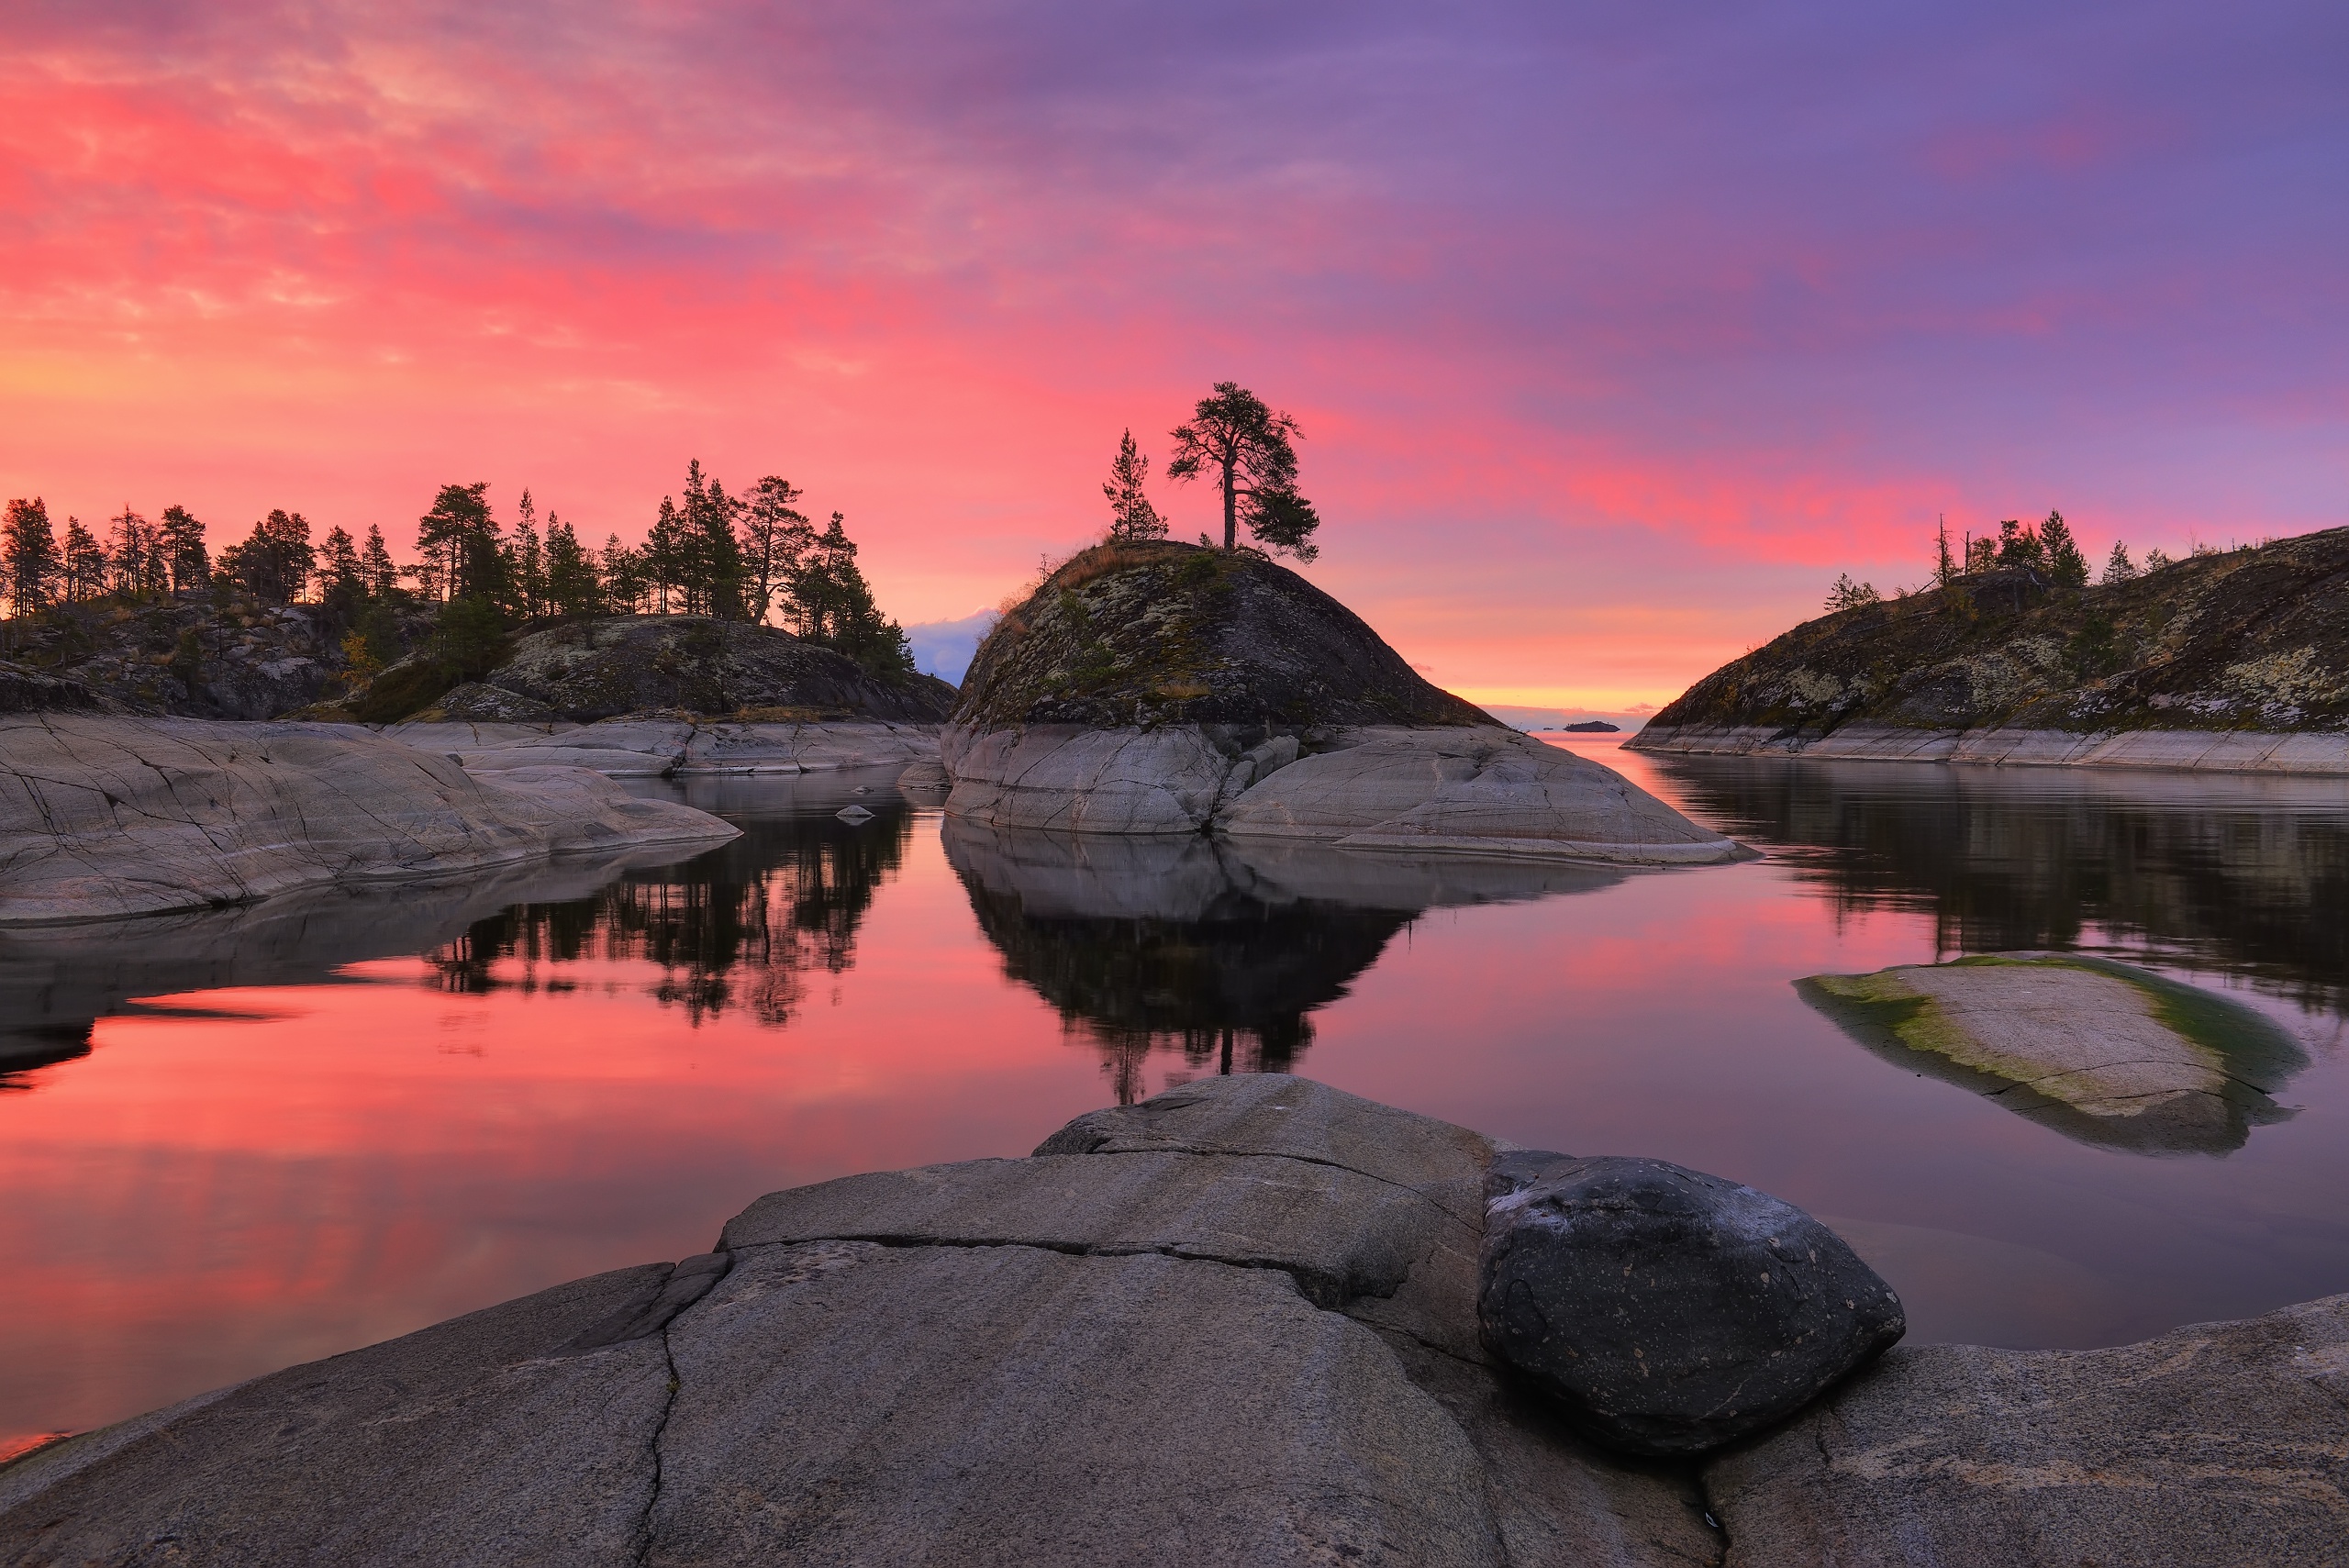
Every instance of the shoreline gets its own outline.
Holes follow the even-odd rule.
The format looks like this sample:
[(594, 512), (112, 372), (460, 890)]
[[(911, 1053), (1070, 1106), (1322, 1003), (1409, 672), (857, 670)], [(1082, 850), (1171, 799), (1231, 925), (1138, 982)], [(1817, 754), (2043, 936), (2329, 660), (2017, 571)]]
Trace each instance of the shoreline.
[(1622, 741), (1624, 748), (1648, 754), (1720, 756), (1782, 755), (1843, 761), (1932, 762), (1990, 766), (2087, 767), (2349, 778), (2349, 733), (2179, 730), (2134, 730), (2089, 733), (2001, 728), (1941, 730), (1853, 724), (1807, 740), (1799, 730), (1763, 726), (1651, 726)]

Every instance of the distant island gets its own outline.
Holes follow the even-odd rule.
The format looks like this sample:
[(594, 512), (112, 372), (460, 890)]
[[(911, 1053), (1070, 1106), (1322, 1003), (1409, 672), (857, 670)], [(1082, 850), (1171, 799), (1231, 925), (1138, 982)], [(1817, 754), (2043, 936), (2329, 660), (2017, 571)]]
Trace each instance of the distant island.
[(1940, 586), (1887, 600), (1867, 596), (1797, 628), (1706, 676), (1655, 716), (1627, 746), (1650, 752), (1800, 752), (1818, 756), (2188, 767), (2349, 773), (2349, 528), (2232, 550), (2210, 550), (2091, 585), (2026, 563), (1948, 573)]

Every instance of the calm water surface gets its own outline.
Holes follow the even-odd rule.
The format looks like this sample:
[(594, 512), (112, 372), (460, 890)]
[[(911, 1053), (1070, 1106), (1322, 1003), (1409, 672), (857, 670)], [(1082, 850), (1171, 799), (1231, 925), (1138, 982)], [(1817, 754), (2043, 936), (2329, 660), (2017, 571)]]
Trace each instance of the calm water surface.
[[(1219, 1071), (1289, 1070), (1532, 1146), (1659, 1156), (1755, 1184), (1829, 1219), (1902, 1292), (1916, 1338), (2034, 1346), (2102, 1344), (2349, 1289), (2349, 1084), (2343, 1029), (2349, 975), (2349, 787), (2342, 783), (1767, 760), (1649, 760), (1585, 740), (1577, 748), (1769, 854), (1737, 868), (1626, 873), (990, 834), (907, 806), (884, 773), (695, 784), (678, 793), (744, 827), (743, 839), (683, 863), (555, 867), (495, 884), (328, 894), (224, 915), (0, 936), (0, 1450), (34, 1433), (85, 1428), (275, 1367), (361, 1345), (579, 1274), (707, 1249), (722, 1221), (763, 1191), (858, 1171), (1023, 1151), (1081, 1110)], [(2258, 1007), (2291, 1033), (2304, 1060), (2265, 1086), (2290, 1115), (2189, 1150), (2099, 1148), (1865, 1051), (1798, 999), (1797, 978), (1975, 952), (2044, 947), (2128, 956)]]

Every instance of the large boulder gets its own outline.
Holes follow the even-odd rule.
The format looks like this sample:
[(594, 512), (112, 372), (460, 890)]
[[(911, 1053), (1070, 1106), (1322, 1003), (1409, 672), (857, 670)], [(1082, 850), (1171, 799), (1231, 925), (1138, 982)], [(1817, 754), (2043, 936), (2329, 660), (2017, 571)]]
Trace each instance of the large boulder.
[(1715, 1459), (1705, 1471), (1706, 1493), (1731, 1543), (1730, 1561), (1742, 1568), (2076, 1568), (2079, 1564), (2245, 1568), (2349, 1562), (2349, 1296), (2336, 1296), (2243, 1321), (2188, 1327), (2140, 1344), (2101, 1350), (2022, 1351), (1958, 1344), (1897, 1348), (1783, 1430)]
[(2210, 992), (2182, 984), (2134, 966), (2066, 954), (2021, 952), (1976, 956), (1941, 965), (1902, 965), (1862, 975), (1818, 975), (1798, 983), (1798, 992), (1870, 1049), (1905, 1067), (1971, 1087), (2014, 1112), (2086, 1142), (2152, 1152), (2223, 1152), (2242, 1146), (2251, 1129), (2291, 1115), (2271, 1097), (2309, 1059), (2293, 1037), (2260, 1014)]
[(583, 767), (612, 776), (804, 773), (934, 762), (939, 750), (935, 727), (876, 719), (741, 721), (653, 717), (602, 720), (589, 725), (562, 723), (416, 721), (388, 727), (384, 732), (415, 746), (445, 753), (477, 774), (544, 765)]
[(1835, 1234), (1795, 1207), (1749, 1187), (1659, 1161), (1519, 1151), (1496, 1162), (1491, 1173), (1480, 1270), (1478, 1319), (1487, 1348), (1560, 1401), (1575, 1425), (1610, 1448), (1650, 1457), (1699, 1454), (1782, 1421), (1902, 1336), (1906, 1322), (1897, 1296)]
[(632, 797), (596, 773), (537, 765), (479, 780), (448, 759), (352, 727), (288, 723), (242, 723), (62, 715), (0, 717), (0, 925), (102, 918), (250, 902), (304, 886), (344, 881), (468, 873), (562, 853), (661, 843), (716, 843), (738, 834), (725, 821), (676, 803)]
[(996, 626), (974, 657), (940, 756), (952, 785), (947, 812), (996, 827), (1125, 834), (1193, 834), (1319, 839), (1371, 850), (1664, 863), (1711, 863), (1736, 858), (1738, 849), (1588, 760), (1526, 738), (1424, 680), (1350, 610), (1260, 554), (1160, 543), (1098, 547), (1070, 561)]
[(599, 1276), (44, 1449), (0, 1472), (0, 1561), (128, 1561), (161, 1543), (188, 1563), (1067, 1563), (1612, 1565), (1643, 1568), (1715, 1561), (1718, 1546), (1687, 1474), (1614, 1466), (1514, 1394), (1476, 1349), (1472, 1323), (1478, 1192), (1492, 1145), (1476, 1134), (1281, 1075), (1203, 1080), (1141, 1106), (1083, 1117), (1030, 1156), (859, 1176), (769, 1195), (730, 1222), (713, 1255)]
[[(955, 689), (932, 676), (917, 674), (881, 680), (843, 655), (769, 627), (687, 616), (616, 617), (545, 628), (517, 638), (507, 661), (481, 678), (486, 693), (464, 686), (443, 699), (448, 717), (493, 721), (540, 717), (584, 721), (661, 709), (720, 716), (739, 714), (801, 720), (857, 717), (921, 723), (941, 722), (955, 704)], [(760, 716), (763, 709), (795, 710)]]

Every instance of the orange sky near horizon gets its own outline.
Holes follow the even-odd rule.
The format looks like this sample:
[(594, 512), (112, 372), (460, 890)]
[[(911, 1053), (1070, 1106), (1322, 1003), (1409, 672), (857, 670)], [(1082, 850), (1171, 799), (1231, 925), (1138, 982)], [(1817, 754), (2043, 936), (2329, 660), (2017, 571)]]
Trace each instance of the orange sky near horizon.
[[(1437, 24), (1406, 8), (1307, 6), (1235, 35), (1217, 18), (1027, 4), (842, 14), (811, 7), (204, 8), (33, 6), (6, 24), (13, 64), (0, 86), (0, 489), (89, 519), (186, 504), (225, 540), (273, 506), (405, 543), (439, 484), (487, 480), (505, 517), (524, 486), (589, 535), (636, 538), (694, 457), (735, 488), (778, 472), (848, 517), (885, 610), (907, 625), (970, 616), (1100, 530), (1099, 481), (1125, 428), (1163, 465), (1167, 431), (1215, 379), (1238, 379), (1303, 421), (1303, 485), (1328, 521), (1315, 577), (1438, 681), (1476, 700), (1620, 712), (1664, 702), (1702, 673), (1809, 615), (1839, 570), (1892, 587), (1924, 578), (1936, 517), (1961, 531), (2061, 506), (2093, 550), (2251, 539), (2340, 523), (2345, 477), (2340, 101), (2318, 66), (2343, 29), (2322, 6), (2278, 6), (2265, 28), (2227, 28), (2182, 6), (2138, 15), (2122, 42), (2090, 7), (1973, 18), (1644, 19), (1511, 8)], [(1183, 535), (1214, 524), (1208, 491), (1153, 485)]]

